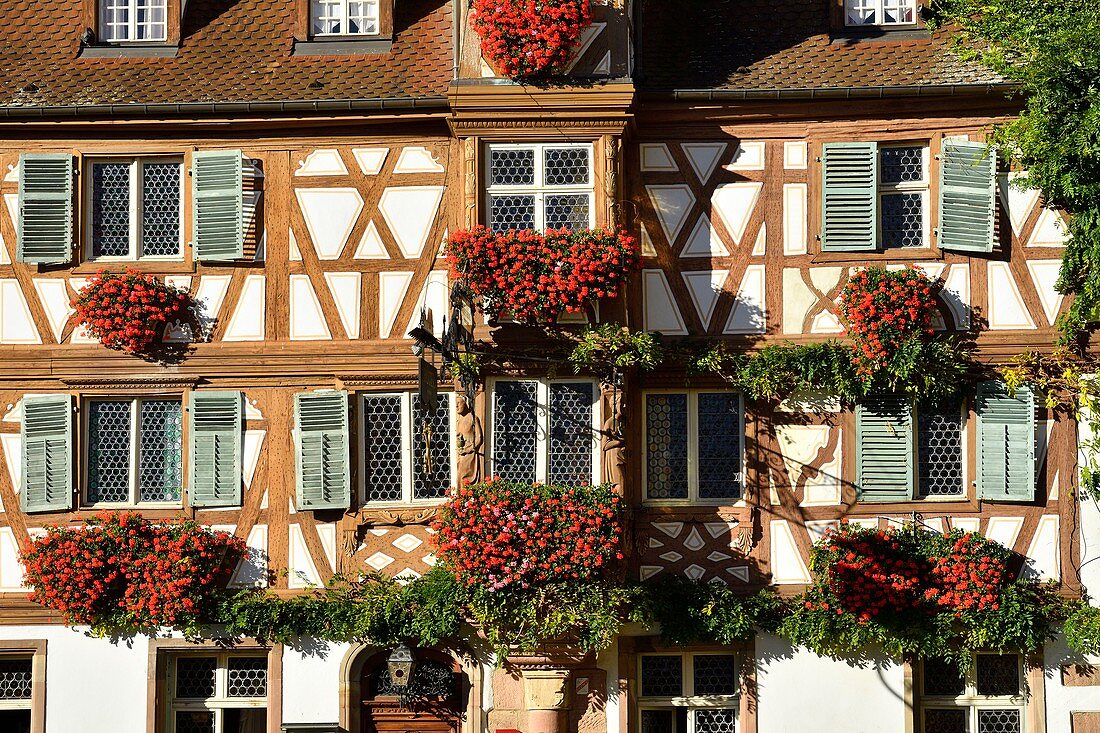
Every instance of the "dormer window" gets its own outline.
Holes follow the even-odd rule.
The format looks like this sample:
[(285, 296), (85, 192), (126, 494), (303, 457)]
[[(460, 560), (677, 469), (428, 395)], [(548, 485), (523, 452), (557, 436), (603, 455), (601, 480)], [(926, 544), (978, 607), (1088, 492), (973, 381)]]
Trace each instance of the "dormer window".
[(168, 0), (100, 0), (99, 13), (99, 32), (100, 40), (108, 43), (127, 42), (163, 42), (167, 40), (167, 6)]
[(378, 0), (311, 0), (311, 17), (312, 33), (314, 37), (335, 36), (371, 36), (380, 34), (380, 10)]
[(909, 26), (917, 23), (917, 0), (845, 0), (845, 24), (850, 27), (857, 26)]

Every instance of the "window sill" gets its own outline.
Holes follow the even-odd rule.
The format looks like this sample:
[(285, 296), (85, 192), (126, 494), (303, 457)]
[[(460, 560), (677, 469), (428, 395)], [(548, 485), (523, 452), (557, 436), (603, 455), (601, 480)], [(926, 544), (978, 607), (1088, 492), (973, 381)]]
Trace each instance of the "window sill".
[(877, 264), (906, 263), (916, 261), (944, 261), (944, 251), (928, 248), (915, 248), (910, 250), (902, 249), (894, 249), (883, 251), (840, 251), (832, 252), (820, 251), (814, 254), (811, 264), (864, 264), (871, 260)]
[(852, 26), (832, 33), (830, 39), (833, 44), (848, 43), (873, 43), (927, 40), (931, 40), (931, 32), (924, 26), (917, 24), (897, 27), (885, 26)]
[(981, 510), (978, 500), (969, 498), (957, 498), (951, 501), (921, 499), (892, 502), (870, 502), (860, 501), (851, 506), (848, 514), (853, 517), (886, 516), (904, 520), (906, 515), (915, 512), (919, 513), (933, 506), (937, 515), (954, 513), (975, 512)]
[(292, 56), (364, 55), (381, 55), (390, 53), (392, 46), (392, 38), (373, 37), (361, 39), (355, 38), (342, 37), (329, 40), (294, 41)]
[(93, 275), (102, 270), (121, 273), (127, 270), (159, 274), (192, 274), (196, 272), (195, 263), (175, 260), (153, 260), (149, 261), (133, 260), (85, 260), (75, 267), (70, 274), (74, 276)]
[(179, 49), (178, 45), (156, 44), (104, 44), (106, 45), (87, 46), (81, 47), (77, 58), (175, 58)]

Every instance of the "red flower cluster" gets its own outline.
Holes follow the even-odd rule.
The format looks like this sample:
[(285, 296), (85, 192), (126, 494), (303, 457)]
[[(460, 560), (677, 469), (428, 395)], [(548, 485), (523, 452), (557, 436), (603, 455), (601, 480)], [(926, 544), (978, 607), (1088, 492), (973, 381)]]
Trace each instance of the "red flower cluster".
[(510, 586), (529, 587), (533, 584), (566, 580), (591, 579), (603, 574), (614, 561), (622, 559), (622, 528), (620, 520), (620, 498), (606, 486), (567, 487), (525, 484), (491, 479), (477, 484), (468, 484), (454, 490), (433, 525), (438, 556), (455, 574), (461, 584), (481, 586), (496, 590)]
[(523, 322), (553, 322), (562, 311), (578, 312), (593, 298), (615, 298), (629, 274), (636, 270), (640, 259), (636, 241), (626, 234), (609, 229), (589, 230), (548, 229), (544, 234), (531, 230), (510, 230), (504, 233), (495, 233), (481, 225), (473, 228), (454, 232), (447, 243), (446, 250), (453, 277), (464, 279), (474, 294), (481, 297), (484, 311), (497, 319), (504, 313)]
[(834, 554), (836, 558), (827, 575), (826, 582), (830, 591), (843, 602), (845, 608), (864, 622), (883, 613), (895, 614), (911, 609), (919, 595), (919, 590), (922, 584), (922, 563), (906, 553), (898, 542), (881, 530), (867, 534), (831, 533), (822, 547), (825, 551)]
[(101, 270), (93, 276), (72, 301), (77, 323), (83, 325), (89, 334), (109, 348), (134, 353), (144, 353), (161, 334), (166, 324), (172, 321), (187, 318), (192, 301), (188, 292), (169, 286), (152, 276), (129, 269), (122, 275)]
[(976, 534), (966, 533), (955, 540), (947, 556), (934, 558), (931, 570), (932, 586), (924, 592), (925, 599), (954, 612), (958, 615), (965, 611), (997, 610), (999, 606), (999, 589), (1007, 573), (1007, 553), (999, 546)]
[(931, 324), (936, 308), (933, 284), (925, 274), (916, 267), (909, 266), (901, 271), (891, 271), (878, 267), (865, 268), (853, 275), (845, 286), (838, 303), (841, 314), (847, 322), (847, 333), (855, 343), (855, 362), (861, 373), (869, 374), (884, 366), (895, 352), (908, 340), (932, 334)]
[(519, 78), (544, 76), (564, 68), (584, 31), (591, 23), (590, 0), (473, 0), (472, 7), (471, 25), (481, 38), (481, 47), (484, 54), (499, 67), (499, 72), (508, 77)]
[(51, 527), (44, 536), (29, 541), (21, 554), (29, 585), (34, 588), (29, 599), (65, 614), (68, 623), (141, 628), (172, 627), (199, 615), (207, 601), (245, 552), (245, 541), (224, 533), (210, 531), (191, 521), (156, 525), (134, 513), (102, 514), (90, 519), (83, 527)]

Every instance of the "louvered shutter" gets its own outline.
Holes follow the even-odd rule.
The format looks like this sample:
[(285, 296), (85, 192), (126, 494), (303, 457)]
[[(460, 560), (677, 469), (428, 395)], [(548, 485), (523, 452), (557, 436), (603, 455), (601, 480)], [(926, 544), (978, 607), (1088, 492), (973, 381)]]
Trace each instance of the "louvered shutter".
[(877, 143), (828, 143), (823, 146), (822, 161), (822, 224), (821, 237), (822, 249), (826, 251), (859, 251), (876, 249), (878, 236), (877, 214), (878, 180), (877, 157)]
[(860, 500), (869, 502), (904, 501), (912, 497), (914, 457), (914, 424), (911, 398), (900, 395), (880, 395), (866, 397), (857, 407), (857, 483), (860, 488)]
[(193, 507), (239, 506), (242, 500), (242, 474), (241, 465), (242, 443), (242, 395), (238, 391), (220, 392), (192, 392), (189, 407), (189, 430), (190, 434), (189, 473), (190, 478), (189, 499)]
[(978, 497), (985, 500), (1020, 501), (1033, 501), (1035, 492), (1035, 397), (1030, 387), (1021, 386), (1010, 396), (1005, 385), (998, 381), (979, 382), (976, 401), (978, 443), (977, 458), (977, 473)]
[(72, 507), (72, 408), (70, 395), (51, 395), (23, 398), (22, 448), (22, 476), (21, 499), (23, 509), (27, 512), (67, 511)]
[(297, 467), (297, 500), (299, 509), (342, 509), (350, 506), (350, 460), (348, 406), (348, 395), (346, 391), (300, 393), (295, 396), (295, 431)]
[(25, 153), (20, 155), (19, 194), (19, 212), (17, 226), (17, 261), (24, 263), (57, 264), (70, 262), (72, 255), (73, 229), (73, 191), (74, 187), (73, 158), (71, 154), (37, 154)]
[(941, 249), (981, 252), (989, 252), (993, 250), (995, 209), (997, 160), (996, 151), (984, 144), (961, 141), (945, 141), (942, 148), (939, 199), (940, 208), (939, 245)]
[(193, 249), (195, 259), (202, 261), (222, 261), (235, 259), (243, 257), (244, 237), (242, 155), (240, 150), (226, 151), (196, 151), (192, 157), (192, 193), (194, 226)]

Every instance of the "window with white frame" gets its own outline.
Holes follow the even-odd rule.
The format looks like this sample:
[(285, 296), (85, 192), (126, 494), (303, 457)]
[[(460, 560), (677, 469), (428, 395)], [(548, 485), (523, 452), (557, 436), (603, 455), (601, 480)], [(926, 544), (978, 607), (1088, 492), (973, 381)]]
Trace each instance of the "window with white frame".
[(1020, 655), (1012, 654), (977, 653), (968, 673), (963, 676), (954, 663), (940, 659), (927, 659), (921, 664), (920, 715), (918, 733), (1025, 733), (1024, 714), (1023, 664)]
[(14, 656), (2, 655), (0, 659), (0, 729), (6, 733), (30, 733), (31, 727), (33, 680), (33, 659), (29, 656)]
[(644, 654), (639, 656), (639, 728), (642, 733), (737, 733), (739, 682), (736, 659), (732, 653)]
[(681, 391), (653, 392), (645, 394), (645, 444), (646, 500), (682, 500), (719, 503), (740, 500), (743, 495), (743, 445), (744, 419), (741, 395), (733, 391)]
[(592, 168), (593, 148), (591, 144), (536, 143), (532, 144), (490, 144), (487, 151), (487, 225), (494, 231), (558, 228), (587, 229), (594, 225), (594, 188)]
[(879, 206), (880, 240), (884, 249), (926, 247), (929, 241), (929, 158), (927, 146), (918, 144), (879, 146)]
[(89, 504), (178, 504), (181, 500), (182, 474), (182, 403), (180, 398), (150, 397), (124, 400), (114, 399), (92, 400), (87, 403), (86, 433), (87, 457), (87, 500)]
[(377, 35), (379, 31), (379, 0), (311, 0), (311, 9), (312, 31), (314, 36), (346, 36)]
[(439, 394), (437, 408), (427, 415), (426, 426), (421, 413), (418, 393), (368, 393), (362, 397), (362, 450), (364, 465), (364, 501), (369, 502), (405, 502), (443, 499), (453, 483), (455, 454), (453, 447), (454, 423), (454, 393)]
[(942, 405), (917, 405), (917, 432), (918, 496), (924, 498), (947, 497), (959, 497), (965, 494), (964, 465), (965, 417), (964, 406), (957, 401), (949, 401)]
[(492, 474), (508, 480), (566, 485), (599, 483), (599, 392), (595, 382), (584, 380), (502, 380), (493, 381), (490, 434), (491, 442)]
[(167, 40), (167, 0), (99, 0), (100, 4), (99, 35), (101, 40), (109, 42), (162, 41)]
[(181, 213), (183, 196), (182, 161), (178, 159), (159, 158), (96, 159), (89, 164), (88, 209), (88, 257), (95, 259), (178, 259), (182, 257), (183, 221)]
[(168, 659), (167, 696), (168, 733), (262, 733), (267, 730), (268, 660), (266, 655), (256, 654), (186, 654), (174, 655)]
[(917, 5), (916, 0), (845, 0), (846, 26), (862, 26), (869, 25), (878, 26), (913, 25), (917, 23)]

